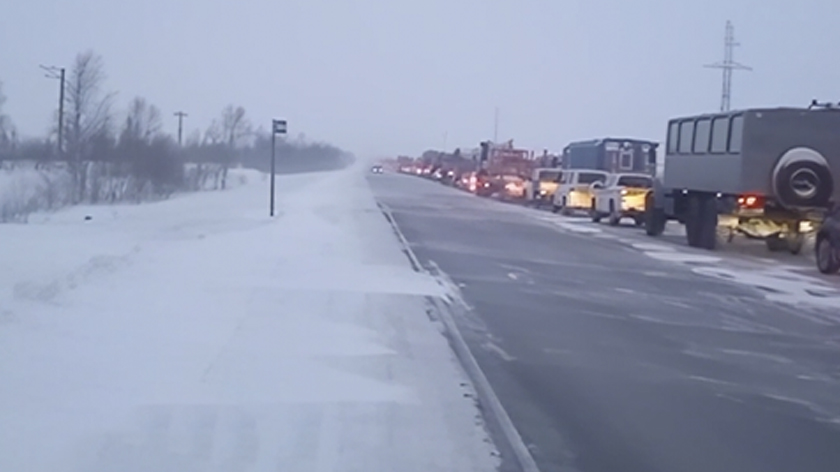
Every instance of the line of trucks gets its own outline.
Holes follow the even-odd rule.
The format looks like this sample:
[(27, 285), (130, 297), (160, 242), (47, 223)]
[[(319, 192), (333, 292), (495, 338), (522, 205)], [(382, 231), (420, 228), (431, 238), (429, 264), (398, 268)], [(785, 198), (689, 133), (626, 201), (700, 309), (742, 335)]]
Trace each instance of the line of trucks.
[(570, 143), (559, 155), (535, 155), (531, 151), (515, 148), (512, 141), (502, 143), (482, 142), (478, 148), (463, 153), (459, 150), (452, 154), (429, 152), (419, 159), (398, 158), (399, 171), (425, 176), (482, 196), (492, 196), (547, 208), (566, 215), (586, 213), (596, 222), (606, 220), (613, 226), (628, 218), (652, 236), (662, 236), (669, 220), (684, 225), (688, 246), (713, 250), (721, 239), (731, 241), (736, 234), (764, 241), (769, 251), (801, 252), (806, 236), (814, 236), (817, 268), (828, 275), (840, 271), (840, 105), (814, 102), (807, 108), (760, 108), (678, 117), (668, 121), (665, 146), (655, 141), (625, 138), (608, 138)]

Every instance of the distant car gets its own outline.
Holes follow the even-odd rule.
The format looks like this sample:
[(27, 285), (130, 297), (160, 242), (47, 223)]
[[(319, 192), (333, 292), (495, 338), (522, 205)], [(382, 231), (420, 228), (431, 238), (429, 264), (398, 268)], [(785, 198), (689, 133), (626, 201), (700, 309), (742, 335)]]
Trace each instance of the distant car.
[(382, 166), (380, 165), (376, 165), (371, 168), (371, 172), (375, 174), (380, 174), (384, 173), (384, 170)]

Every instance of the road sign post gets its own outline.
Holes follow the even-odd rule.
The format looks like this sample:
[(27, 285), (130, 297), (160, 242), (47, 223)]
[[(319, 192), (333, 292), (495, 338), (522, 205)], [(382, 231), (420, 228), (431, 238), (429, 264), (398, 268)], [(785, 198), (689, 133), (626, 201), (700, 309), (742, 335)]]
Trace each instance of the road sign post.
[(271, 161), (270, 170), (270, 217), (273, 217), (275, 212), (275, 179), (276, 163), (275, 154), (276, 134), (286, 134), (287, 130), (287, 122), (284, 120), (273, 119), (272, 124)]

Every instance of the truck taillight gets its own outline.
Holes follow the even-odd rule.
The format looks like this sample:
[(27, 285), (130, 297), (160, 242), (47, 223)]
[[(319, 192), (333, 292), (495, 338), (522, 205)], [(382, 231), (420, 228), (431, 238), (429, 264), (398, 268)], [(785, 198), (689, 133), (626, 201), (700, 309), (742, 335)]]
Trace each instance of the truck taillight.
[(745, 195), (738, 197), (737, 203), (740, 208), (747, 209), (759, 209), (763, 208), (764, 204), (764, 200), (762, 197), (753, 195)]

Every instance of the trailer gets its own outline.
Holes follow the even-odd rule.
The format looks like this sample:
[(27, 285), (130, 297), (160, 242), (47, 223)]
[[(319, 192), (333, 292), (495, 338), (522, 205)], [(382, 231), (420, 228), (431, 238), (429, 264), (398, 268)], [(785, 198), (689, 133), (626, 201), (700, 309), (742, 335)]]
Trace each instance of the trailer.
[(648, 236), (662, 235), (667, 221), (674, 220), (685, 225), (688, 245), (714, 250), (721, 229), (730, 240), (737, 233), (756, 239), (763, 239), (770, 250), (787, 250), (795, 254), (801, 250), (805, 234), (816, 230), (826, 211), (840, 196), (836, 183), (840, 175), (840, 109), (834, 108), (759, 108), (728, 112), (679, 117), (668, 121), (666, 151), (655, 175), (653, 188), (646, 197), (645, 227)]
[(657, 142), (645, 140), (625, 138), (604, 138), (595, 140), (581, 141), (571, 143), (564, 148), (561, 161), (563, 169), (582, 169), (599, 170), (611, 173), (647, 173), (652, 175), (655, 171)]

